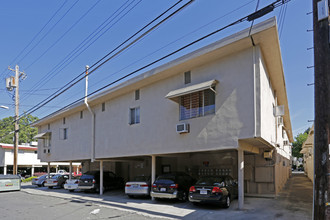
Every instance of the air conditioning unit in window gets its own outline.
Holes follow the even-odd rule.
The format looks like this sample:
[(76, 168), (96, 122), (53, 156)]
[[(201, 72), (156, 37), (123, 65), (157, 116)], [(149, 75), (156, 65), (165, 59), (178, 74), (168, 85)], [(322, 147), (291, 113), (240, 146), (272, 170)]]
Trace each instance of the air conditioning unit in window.
[(181, 124), (177, 124), (176, 127), (176, 132), (180, 134), (183, 133), (189, 133), (189, 124), (187, 123), (179, 123)]

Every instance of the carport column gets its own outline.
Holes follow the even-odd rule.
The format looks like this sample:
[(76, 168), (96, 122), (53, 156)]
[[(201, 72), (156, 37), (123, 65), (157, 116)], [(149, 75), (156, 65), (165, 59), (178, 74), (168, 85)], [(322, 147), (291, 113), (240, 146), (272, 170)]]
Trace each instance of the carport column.
[(5, 164), (4, 169), (4, 173), (2, 174), (7, 175), (7, 166)]
[(31, 170), (31, 177), (34, 176), (34, 165), (32, 165)]
[(103, 162), (101, 159), (100, 164), (100, 195), (103, 195)]
[(59, 165), (56, 165), (56, 173), (58, 173)]
[[(156, 176), (156, 157), (157, 156), (153, 155), (151, 157), (151, 184), (153, 184), (155, 180)], [(153, 196), (152, 199), (153, 200), (154, 200)]]
[(48, 162), (47, 169), (48, 177), (50, 180), (50, 162)]
[(72, 161), (70, 161), (69, 172), (69, 180), (73, 179), (72, 178)]
[(240, 148), (238, 148), (238, 209), (243, 209), (244, 205), (244, 150)]

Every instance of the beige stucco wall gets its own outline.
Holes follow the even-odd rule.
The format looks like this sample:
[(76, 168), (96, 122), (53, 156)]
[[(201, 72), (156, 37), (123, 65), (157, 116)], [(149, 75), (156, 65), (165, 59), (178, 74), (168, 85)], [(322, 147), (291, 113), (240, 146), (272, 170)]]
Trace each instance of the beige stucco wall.
[[(93, 110), (96, 115), (95, 146), (96, 150), (95, 154), (96, 158), (103, 158), (127, 156), (159, 154), (169, 153), (188, 152), (234, 148), (238, 146), (237, 139), (253, 137), (254, 126), (253, 105), (253, 56), (252, 47), (238, 53), (192, 68), (187, 67), (186, 71), (190, 70), (192, 79), (191, 85), (215, 79), (219, 82), (216, 86), (216, 113), (212, 115), (186, 120), (190, 125), (190, 134), (177, 134), (175, 127), (179, 122), (179, 104), (165, 98), (166, 94), (173, 90), (184, 87), (183, 72), (149, 85), (140, 88), (140, 100), (134, 101), (134, 90), (111, 100), (106, 101), (106, 110), (102, 113), (100, 105), (94, 106)], [(51, 154), (39, 154), (42, 160), (49, 161), (81, 160), (90, 158), (91, 134), (91, 116), (85, 109), (83, 119), (80, 119), (80, 111), (66, 117), (66, 125), (60, 119), (51, 124), (52, 140)], [(140, 124), (129, 125), (129, 110), (133, 107), (140, 107)], [(68, 128), (68, 140), (59, 139), (60, 128)], [(39, 132), (47, 131), (47, 125), (43, 125)]]

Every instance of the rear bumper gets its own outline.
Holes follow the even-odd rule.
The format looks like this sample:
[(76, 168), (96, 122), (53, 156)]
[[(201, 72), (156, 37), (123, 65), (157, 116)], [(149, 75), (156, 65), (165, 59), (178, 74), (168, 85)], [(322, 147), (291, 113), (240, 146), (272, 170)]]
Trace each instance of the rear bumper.
[(93, 185), (87, 186), (79, 186), (79, 184), (77, 188), (83, 190), (88, 190), (95, 189), (96, 188), (94, 184)]
[(159, 193), (151, 191), (150, 196), (154, 198), (160, 198), (173, 199), (177, 199), (178, 197), (178, 192), (176, 191), (172, 193)]
[(64, 184), (64, 189), (71, 190), (73, 190), (78, 189), (78, 185), (68, 184)]
[(44, 186), (50, 187), (49, 186), (55, 187), (59, 185), (56, 183), (44, 183)]
[(190, 202), (208, 203), (224, 203), (227, 201), (223, 198), (225, 197), (221, 195), (213, 196), (198, 196), (200, 195), (189, 194), (189, 198), (188, 196)]

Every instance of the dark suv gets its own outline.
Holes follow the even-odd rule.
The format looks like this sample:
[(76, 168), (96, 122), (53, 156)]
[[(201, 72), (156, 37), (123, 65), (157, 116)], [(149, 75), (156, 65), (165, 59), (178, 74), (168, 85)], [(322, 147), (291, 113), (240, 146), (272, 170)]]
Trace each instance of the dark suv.
[[(78, 188), (82, 190), (87, 190), (97, 192), (101, 191), (100, 190), (100, 171), (89, 171), (81, 176), (78, 184)], [(125, 187), (124, 186), (124, 182), (123, 178), (110, 171), (104, 171), (103, 174), (103, 191), (111, 189), (116, 189)]]
[(195, 182), (195, 181), (192, 177), (185, 173), (181, 172), (174, 172), (176, 173), (171, 173), (162, 175), (157, 178), (153, 184), (152, 187), (150, 195), (153, 198), (159, 199), (163, 198), (168, 199), (178, 199), (182, 201), (186, 201), (188, 197), (189, 189)]

